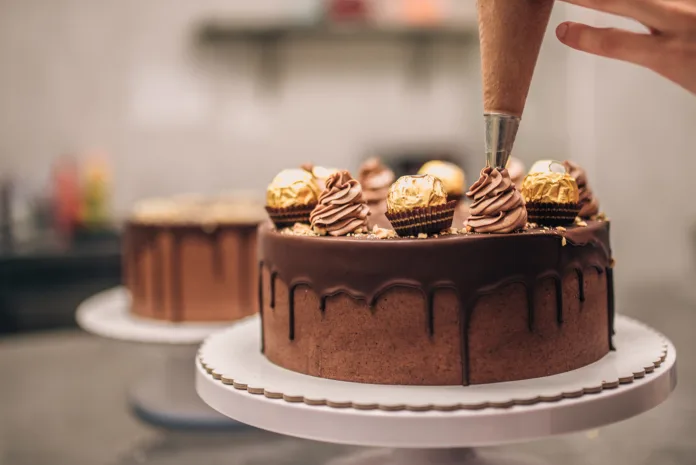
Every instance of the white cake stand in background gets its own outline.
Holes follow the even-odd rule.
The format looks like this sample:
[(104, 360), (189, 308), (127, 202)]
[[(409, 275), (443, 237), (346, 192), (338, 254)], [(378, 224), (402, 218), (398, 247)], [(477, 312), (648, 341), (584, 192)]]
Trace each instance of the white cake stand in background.
[(163, 349), (152, 369), (129, 389), (129, 402), (135, 414), (144, 421), (159, 426), (176, 429), (219, 429), (243, 426), (208, 407), (195, 393), (195, 373), (191, 365), (196, 356), (197, 347), (207, 336), (228, 326), (224, 324), (183, 323), (179, 324), (142, 319), (130, 314), (130, 296), (126, 288), (118, 287), (98, 294), (88, 299), (78, 307), (76, 317), (79, 326), (85, 330), (96, 335), (121, 341), (154, 344)]
[(196, 387), (199, 394), (209, 405), (225, 415), (253, 426), (279, 433), (308, 439), (345, 444), (394, 448), (369, 452), (332, 462), (332, 464), (503, 464), (520, 463), (519, 458), (507, 459), (480, 455), (470, 448), (517, 442), (591, 429), (621, 421), (649, 410), (666, 400), (676, 385), (676, 351), (672, 343), (651, 328), (627, 317), (617, 317), (615, 343), (618, 349), (592, 365), (570, 372), (544, 378), (516, 382), (462, 387), (395, 386), (349, 383), (311, 377), (289, 371), (271, 364), (259, 351), (259, 320), (255, 317), (209, 337), (200, 348), (196, 371)]

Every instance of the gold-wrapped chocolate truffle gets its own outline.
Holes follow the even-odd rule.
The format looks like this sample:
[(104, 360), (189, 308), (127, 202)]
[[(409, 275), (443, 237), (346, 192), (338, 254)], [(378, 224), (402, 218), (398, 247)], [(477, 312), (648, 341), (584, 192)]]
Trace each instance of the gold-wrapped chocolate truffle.
[(530, 222), (552, 226), (572, 224), (579, 212), (579, 191), (575, 179), (565, 173), (548, 172), (535, 172), (526, 176), (523, 182), (521, 192), (526, 204)]
[(527, 175), (523, 181), (522, 190), (522, 194), (526, 202), (536, 202), (562, 204), (573, 204), (578, 203), (579, 199), (578, 187), (575, 179), (565, 173), (558, 173), (552, 172), (542, 173), (538, 172)]
[(528, 174), (541, 173), (565, 173), (566, 169), (562, 162), (557, 161), (553, 160), (538, 160), (533, 164), (528, 173)]
[(266, 209), (276, 226), (280, 228), (291, 226), (296, 223), (308, 223), (310, 213), (317, 204), (320, 192), (312, 175), (303, 169), (288, 169), (280, 172), (272, 181), (267, 190)]
[(280, 172), (272, 181), (267, 190), (267, 206), (274, 208), (285, 208), (297, 206), (304, 206), (318, 203), (319, 192), (315, 185), (311, 174), (301, 169), (287, 169)]
[(447, 193), (441, 180), (431, 175), (417, 175), (415, 176), (404, 176), (400, 178), (390, 187), (387, 199), (387, 211), (386, 215), (393, 227), (400, 236), (416, 236), (421, 233), (430, 234), (439, 232), (451, 226), (457, 201), (447, 201)]
[(463, 170), (453, 163), (436, 160), (425, 163), (419, 170), (417, 174), (422, 175), (428, 174), (436, 177), (441, 180), (448, 195), (448, 200), (461, 200), (464, 194), (466, 183), (465, 174)]
[(340, 170), (335, 168), (329, 168), (318, 166), (314, 166), (312, 172), (313, 176), (318, 179), (326, 180), (333, 174), (340, 172)]
[(387, 198), (387, 203), (388, 211), (393, 212), (405, 212), (410, 211), (416, 208), (426, 208), (445, 204), (447, 201), (447, 193), (441, 180), (431, 175), (416, 175), (414, 176), (402, 176), (394, 183), (390, 187)]
[(325, 189), (326, 185), (326, 180), (332, 175), (336, 173), (340, 172), (340, 170), (335, 168), (326, 168), (308, 163), (301, 166), (302, 169), (310, 173), (314, 180), (315, 184), (321, 193)]

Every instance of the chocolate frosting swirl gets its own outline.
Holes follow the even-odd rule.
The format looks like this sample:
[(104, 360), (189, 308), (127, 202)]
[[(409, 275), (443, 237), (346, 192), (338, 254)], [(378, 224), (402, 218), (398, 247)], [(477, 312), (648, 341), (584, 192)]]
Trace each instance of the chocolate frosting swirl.
[(341, 171), (331, 175), (326, 181), (326, 188), (319, 197), (319, 203), (311, 213), (310, 220), (313, 230), (320, 234), (328, 234), (332, 236), (343, 236), (360, 230), (367, 231), (367, 218), (370, 212), (363, 195), (362, 189), (359, 183), (352, 177), (348, 171)]
[(578, 216), (585, 218), (589, 218), (598, 214), (599, 212), (599, 203), (593, 192), (587, 182), (587, 176), (585, 170), (577, 164), (568, 160), (563, 162), (568, 174), (575, 179), (579, 190), (579, 202), (581, 209)]
[(482, 170), (479, 178), (466, 195), (473, 200), (470, 209), (470, 216), (466, 224), (475, 232), (484, 233), (508, 233), (525, 228), (527, 221), (527, 212), (524, 200), (512, 181), (506, 168), (501, 170), (495, 168), (487, 167)]
[(369, 203), (376, 203), (385, 202), (387, 197), (388, 192), (391, 185), (395, 179), (395, 174), (377, 158), (370, 158), (361, 165), (359, 172), (359, 180), (362, 187), (365, 200)]

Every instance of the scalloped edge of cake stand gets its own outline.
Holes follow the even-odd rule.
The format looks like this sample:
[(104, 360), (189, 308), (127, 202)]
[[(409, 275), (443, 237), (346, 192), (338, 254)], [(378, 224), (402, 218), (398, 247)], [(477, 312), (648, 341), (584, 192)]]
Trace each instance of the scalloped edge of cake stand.
[[(262, 395), (270, 399), (321, 407), (325, 406), (340, 409), (425, 412), (430, 411), (451, 412), (461, 410), (507, 409), (512, 407), (558, 402), (564, 399), (573, 399), (618, 388), (650, 375), (664, 363), (670, 348), (665, 337), (644, 324), (626, 317), (618, 317), (617, 345), (620, 351), (610, 353), (599, 361), (576, 370), (543, 378), (505, 383), (465, 386), (385, 386), (350, 383), (313, 377), (293, 372), (274, 365), (259, 353), (258, 317), (252, 317), (205, 341), (199, 350), (198, 360), (201, 367), (215, 380), (253, 395)], [(418, 399), (429, 398), (456, 398), (463, 394), (463, 400), (421, 403)], [(226, 339), (242, 346), (232, 350), (220, 350)], [(477, 395), (470, 398), (466, 394), (484, 392), (492, 398), (487, 399)], [(404, 402), (392, 402), (395, 394), (408, 400)], [(222, 358), (210, 352), (225, 353)], [(626, 357), (626, 350), (631, 350), (631, 357)], [(260, 381), (259, 372), (265, 379)]]

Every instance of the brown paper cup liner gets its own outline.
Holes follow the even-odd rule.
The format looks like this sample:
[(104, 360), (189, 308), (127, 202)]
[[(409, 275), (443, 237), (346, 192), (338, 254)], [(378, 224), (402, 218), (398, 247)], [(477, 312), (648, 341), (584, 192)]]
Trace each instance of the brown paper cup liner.
[(288, 227), (292, 227), (295, 223), (301, 223), (310, 224), (310, 215), (316, 205), (308, 205), (306, 206), (299, 206), (284, 208), (275, 208), (266, 206), (266, 210), (277, 229), (280, 229)]
[(432, 207), (419, 208), (406, 212), (399, 212), (397, 213), (387, 212), (386, 215), (397, 234), (402, 237), (415, 236), (422, 233), (429, 234), (434, 234), (451, 227), (457, 201), (450, 201), (443, 205)]
[(528, 202), (526, 206), (528, 214), (528, 222), (549, 226), (560, 226), (572, 224), (579, 213), (580, 209), (579, 204), (558, 204), (550, 203)]

